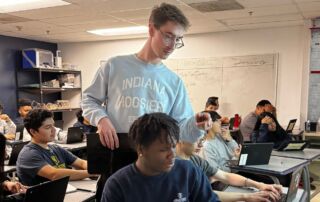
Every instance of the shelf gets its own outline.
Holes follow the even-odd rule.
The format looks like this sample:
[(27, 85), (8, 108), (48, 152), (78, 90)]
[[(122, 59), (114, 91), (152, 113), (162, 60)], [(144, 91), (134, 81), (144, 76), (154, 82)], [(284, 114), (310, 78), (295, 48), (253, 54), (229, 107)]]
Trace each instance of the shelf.
[(72, 73), (79, 74), (82, 72), (79, 70), (73, 70), (65, 69), (49, 68), (34, 68), (26, 69), (18, 68), (18, 71), (21, 72), (44, 72), (61, 73)]
[(67, 109), (62, 109), (50, 110), (50, 111), (55, 113), (56, 112), (63, 112), (72, 111), (79, 110), (82, 108), (71, 108)]
[(44, 88), (40, 89), (39, 87), (19, 87), (18, 90), (32, 93), (37, 93), (42, 91), (43, 94), (48, 94), (60, 92), (70, 91), (81, 90), (81, 88)]

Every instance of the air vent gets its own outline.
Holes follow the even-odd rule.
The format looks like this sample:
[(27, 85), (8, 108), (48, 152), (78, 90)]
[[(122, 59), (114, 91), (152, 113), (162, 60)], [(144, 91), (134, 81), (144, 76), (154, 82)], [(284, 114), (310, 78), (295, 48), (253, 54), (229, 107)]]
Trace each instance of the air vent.
[(19, 17), (11, 15), (5, 14), (0, 14), (0, 24), (7, 24), (21, 22), (31, 21), (30, 19)]
[(197, 3), (188, 3), (188, 5), (197, 10), (201, 12), (209, 12), (222, 11), (233, 10), (237, 10), (244, 9), (244, 7), (235, 0), (211, 0), (213, 1), (209, 1)]

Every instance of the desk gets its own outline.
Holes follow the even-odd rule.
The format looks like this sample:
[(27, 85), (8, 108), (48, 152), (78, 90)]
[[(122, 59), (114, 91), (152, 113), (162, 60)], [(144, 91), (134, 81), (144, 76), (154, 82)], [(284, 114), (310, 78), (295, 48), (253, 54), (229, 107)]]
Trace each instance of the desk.
[(302, 140), (303, 140), (303, 135), (304, 131), (299, 129), (295, 129), (291, 132), (293, 133), (289, 133), (293, 138), (295, 140), (299, 140), (297, 141)]
[(302, 151), (272, 151), (272, 155), (275, 156), (285, 157), (290, 158), (303, 159), (305, 160), (312, 161), (320, 157), (320, 150), (318, 149), (311, 149), (307, 148)]
[[(272, 155), (277, 156), (285, 157), (289, 158), (302, 159), (307, 160), (310, 162), (320, 157), (320, 150), (318, 149), (311, 149), (307, 148), (302, 151), (272, 151)], [(307, 182), (305, 179), (306, 177), (310, 178), (309, 170), (308, 166), (305, 166), (304, 169), (304, 173), (303, 180), (304, 178), (304, 183), (308, 183)], [(309, 191), (308, 198), (308, 199), (312, 197), (311, 195), (310, 197), (310, 193)], [(309, 183), (307, 186), (308, 186), (310, 191), (310, 181)]]
[[(251, 193), (255, 192), (254, 190), (246, 188), (235, 187), (233, 186), (228, 186), (228, 187), (225, 191), (225, 192), (229, 192), (246, 193)], [(307, 198), (307, 192), (302, 189), (298, 189), (295, 199), (291, 202), (298, 202), (302, 201), (303, 202), (308, 201)], [(286, 193), (288, 192), (288, 188), (284, 187), (283, 188), (282, 193)]]
[[(270, 159), (269, 164), (265, 165), (258, 165), (238, 166), (230, 166), (230, 168), (240, 171), (263, 174), (268, 175), (286, 175), (291, 173), (297, 169), (298, 168), (303, 166), (307, 166), (309, 163), (309, 161), (301, 159), (288, 158), (275, 156), (271, 156)], [(276, 181), (274, 182), (279, 183), (277, 179)]]
[(87, 179), (80, 180), (76, 181), (69, 181), (69, 184), (80, 190), (74, 191), (76, 192), (67, 193), (65, 196), (64, 202), (68, 202), (83, 201), (87, 199), (95, 196), (95, 193), (97, 181), (87, 178)]

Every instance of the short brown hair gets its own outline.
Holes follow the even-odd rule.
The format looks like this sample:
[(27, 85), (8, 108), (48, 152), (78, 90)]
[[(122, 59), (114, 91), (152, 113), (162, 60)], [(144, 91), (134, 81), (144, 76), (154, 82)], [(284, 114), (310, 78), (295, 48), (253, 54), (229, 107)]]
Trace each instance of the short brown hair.
[(152, 11), (149, 19), (149, 23), (153, 23), (156, 29), (157, 28), (158, 29), (167, 22), (170, 21), (172, 21), (179, 24), (180, 25), (186, 30), (190, 27), (190, 24), (188, 20), (181, 10), (174, 5), (169, 4), (165, 3), (163, 3), (159, 6), (155, 6)]

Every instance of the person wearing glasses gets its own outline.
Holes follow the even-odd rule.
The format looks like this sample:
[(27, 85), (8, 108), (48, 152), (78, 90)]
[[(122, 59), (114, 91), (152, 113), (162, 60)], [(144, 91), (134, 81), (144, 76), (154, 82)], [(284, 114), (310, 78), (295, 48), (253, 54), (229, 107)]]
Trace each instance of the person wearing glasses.
[[(111, 173), (115, 172), (117, 169), (135, 161), (137, 157), (134, 149), (129, 154), (128, 149), (124, 152), (116, 148), (122, 145), (118, 137), (117, 133), (128, 133), (131, 124), (140, 116), (146, 113), (159, 112), (165, 113), (177, 120), (179, 124), (181, 138), (193, 143), (200, 137), (204, 135), (204, 130), (211, 128), (211, 119), (209, 113), (199, 113), (195, 115), (192, 109), (185, 86), (180, 78), (163, 64), (162, 60), (167, 59), (174, 50), (184, 47), (183, 36), (189, 26), (189, 21), (182, 12), (176, 6), (164, 3), (159, 6), (154, 7), (149, 18), (148, 33), (149, 37), (140, 51), (134, 54), (114, 57), (108, 60), (106, 64), (99, 68), (90, 86), (84, 91), (82, 104), (83, 116), (88, 119), (90, 123), (98, 127), (101, 143), (112, 150), (117, 149), (113, 153), (113, 162), (119, 160), (117, 168), (113, 167)], [(105, 106), (101, 105), (105, 102)]]

